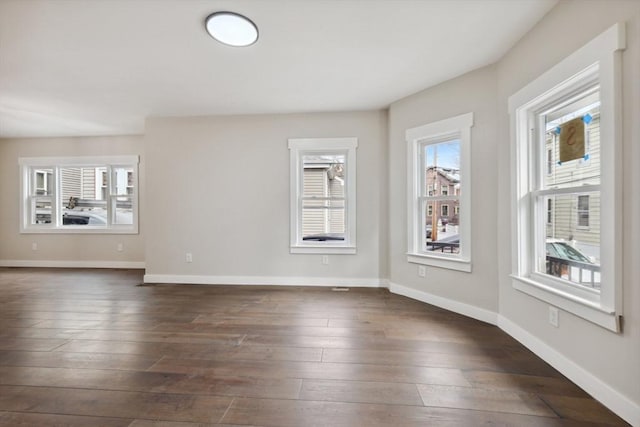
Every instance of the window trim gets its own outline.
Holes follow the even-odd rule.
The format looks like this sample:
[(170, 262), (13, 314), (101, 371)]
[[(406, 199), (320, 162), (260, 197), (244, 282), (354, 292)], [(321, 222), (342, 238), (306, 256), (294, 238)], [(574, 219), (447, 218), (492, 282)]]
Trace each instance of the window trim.
[[(407, 187), (408, 191), (407, 206), (408, 251), (407, 256), (407, 262), (466, 272), (472, 272), (471, 239), (471, 165), (470, 152), (471, 130), (473, 123), (473, 112), (460, 115), (413, 128), (406, 129), (408, 177)], [(420, 249), (424, 234), (424, 220), (419, 217), (419, 194), (424, 174), (420, 169), (422, 163), (420, 159), (421, 146), (426, 143), (435, 144), (453, 138), (460, 139), (460, 187), (465, 189), (460, 196), (438, 196), (453, 200), (457, 197), (462, 210), (459, 216), (460, 234), (460, 254), (452, 255), (445, 254), (427, 253)]]
[[(18, 161), (20, 168), (20, 187), (21, 191), (20, 216), (20, 234), (139, 234), (139, 205), (138, 201), (139, 185), (138, 173), (139, 155), (127, 155), (125, 156), (97, 156), (75, 157), (20, 157)], [(84, 225), (80, 226), (64, 225), (58, 225), (52, 220), (51, 224), (34, 225), (30, 223), (29, 215), (32, 210), (29, 206), (31, 194), (31, 184), (30, 171), (39, 167), (53, 168), (53, 186), (51, 194), (45, 197), (51, 198), (52, 210), (52, 215), (61, 209), (61, 202), (58, 197), (60, 184), (58, 177), (58, 169), (66, 167), (84, 167), (132, 167), (134, 172), (134, 193), (126, 196), (131, 198), (133, 211), (133, 224), (111, 224), (107, 226), (98, 226)], [(107, 190), (107, 204), (110, 204), (111, 195)]]
[[(342, 138), (293, 138), (288, 140), (288, 147), (290, 151), (290, 253), (295, 254), (355, 254), (357, 250), (356, 241), (356, 149), (358, 145), (358, 137), (344, 137)], [(309, 153), (324, 153), (322, 152), (332, 153), (341, 152), (345, 154), (346, 172), (344, 201), (345, 205), (345, 241), (338, 241), (308, 242), (302, 240), (301, 225), (302, 227), (301, 200), (302, 183), (303, 177), (301, 170), (302, 155)]]
[[(545, 302), (549, 303), (612, 331), (620, 333), (622, 310), (622, 193), (621, 148), (622, 126), (621, 51), (625, 49), (625, 25), (620, 23), (613, 26), (521, 89), (509, 98), (509, 111), (511, 118), (512, 238), (512, 284), (514, 288)], [(601, 235), (601, 290), (598, 296), (584, 295), (584, 290), (558, 286), (540, 275), (534, 274), (530, 255), (533, 236), (530, 227), (533, 204), (530, 194), (532, 174), (529, 158), (532, 154), (529, 140), (536, 137), (531, 132), (532, 113), (544, 105), (576, 91), (596, 78), (599, 85), (601, 105), (601, 141), (609, 141), (609, 149), (601, 151), (601, 223), (612, 224), (612, 233)]]

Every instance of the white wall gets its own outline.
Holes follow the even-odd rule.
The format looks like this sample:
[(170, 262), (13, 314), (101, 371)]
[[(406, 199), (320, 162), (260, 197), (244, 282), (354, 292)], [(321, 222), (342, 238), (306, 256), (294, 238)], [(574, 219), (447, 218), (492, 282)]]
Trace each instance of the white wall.
[[(378, 285), (380, 277), (385, 277), (384, 264), (381, 260), (381, 234), (379, 224), (384, 223), (385, 189), (385, 167), (383, 153), (386, 132), (384, 111), (346, 113), (178, 118), (151, 118), (146, 123), (145, 150), (148, 160), (146, 204), (145, 225), (153, 232), (147, 233), (146, 252), (147, 281), (175, 281), (217, 283), (304, 283), (333, 284), (332, 278), (347, 279), (339, 282), (345, 284)], [(357, 255), (329, 255), (329, 265), (321, 265), (321, 255), (289, 254), (289, 160), (288, 139), (306, 137), (353, 137), (358, 137), (357, 160)], [(193, 255), (193, 263), (184, 262), (187, 251)]]
[[(454, 301), (494, 313), (498, 310), (496, 254), (497, 215), (496, 188), (498, 164), (496, 158), (497, 145), (496, 134), (496, 76), (494, 67), (486, 67), (393, 103), (389, 110), (389, 155), (390, 263), (390, 282), (422, 293)], [(407, 262), (407, 144), (404, 133), (407, 129), (470, 112), (474, 113), (474, 124), (471, 130), (471, 208), (472, 272), (468, 273), (427, 266), (426, 278), (417, 277), (418, 266)], [(486, 320), (481, 316), (474, 316)]]
[[(139, 136), (118, 136), (112, 137), (9, 139), (0, 140), (0, 266), (52, 266), (69, 267), (73, 266), (102, 267), (116, 266), (123, 267), (142, 267), (144, 263), (144, 235), (146, 228), (144, 221), (140, 221), (139, 234), (131, 235), (81, 234), (20, 234), (20, 212), (19, 157), (62, 156), (135, 155), (140, 155), (139, 176), (140, 193), (144, 193), (145, 169), (143, 138)], [(144, 216), (144, 204), (140, 203), (140, 215)], [(121, 242), (123, 246), (123, 251), (117, 251), (117, 246)], [(37, 244), (37, 251), (32, 251), (32, 242)]]
[[(611, 407), (617, 403), (622, 405), (625, 397), (636, 404), (635, 422), (640, 424), (640, 342), (640, 262), (640, 149), (639, 145), (640, 89), (640, 1), (602, 1), (563, 1), (554, 9), (498, 63), (499, 119), (497, 126), (499, 145), (496, 153), (498, 164), (509, 164), (509, 121), (507, 107), (508, 97), (577, 49), (617, 22), (626, 22), (627, 34), (627, 50), (623, 53), (624, 165), (624, 260), (624, 330), (622, 334), (616, 334), (565, 312), (560, 312), (560, 325), (557, 329), (548, 324), (548, 305), (513, 289), (510, 277), (511, 236), (509, 226), (498, 227), (497, 260), (499, 264), (499, 314), (532, 340), (551, 350), (559, 361), (566, 359), (592, 376), (591, 381), (611, 386), (619, 395), (614, 397), (615, 401), (604, 402)], [(509, 168), (498, 168), (498, 194), (509, 194), (511, 185)], [(509, 224), (510, 202), (506, 196), (498, 199), (498, 223)], [(607, 232), (607, 224), (602, 225), (603, 232)]]

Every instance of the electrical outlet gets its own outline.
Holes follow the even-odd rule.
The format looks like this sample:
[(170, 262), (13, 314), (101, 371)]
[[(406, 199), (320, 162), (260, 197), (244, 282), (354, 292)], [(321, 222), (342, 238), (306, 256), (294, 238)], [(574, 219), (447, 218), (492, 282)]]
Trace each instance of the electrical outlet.
[(33, 242), (31, 246), (31, 249), (34, 251), (38, 250), (38, 244), (35, 242)]
[(122, 252), (123, 250), (123, 245), (122, 243), (118, 243), (117, 246), (117, 250), (118, 252)]
[(425, 277), (426, 275), (426, 267), (421, 265), (419, 266), (418, 267), (418, 276), (421, 277)]
[(188, 263), (194, 262), (193, 261), (192, 253), (186, 253), (185, 257), (185, 261)]
[(549, 323), (553, 326), (557, 328), (559, 325), (559, 313), (558, 308), (551, 306), (549, 306)]
[(329, 259), (328, 255), (323, 255), (322, 258), (322, 264), (324, 265), (328, 265), (329, 263)]

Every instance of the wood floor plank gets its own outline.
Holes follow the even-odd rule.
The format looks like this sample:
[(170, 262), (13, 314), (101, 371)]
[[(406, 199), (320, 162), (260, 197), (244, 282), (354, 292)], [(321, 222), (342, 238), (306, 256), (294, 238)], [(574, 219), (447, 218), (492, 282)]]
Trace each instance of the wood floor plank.
[(56, 352), (35, 352), (13, 351), (0, 351), (0, 366), (19, 367), (49, 367), (85, 369), (109, 369), (142, 371), (146, 370), (159, 360), (161, 356), (146, 356), (121, 354), (99, 353), (78, 353)]
[(541, 374), (541, 371), (551, 374), (556, 373), (543, 362), (538, 359), (525, 364), (516, 361), (502, 349), (482, 352), (468, 352), (460, 351), (456, 353), (426, 352), (381, 350), (351, 349), (340, 349), (328, 348), (323, 351), (322, 362), (348, 363), (391, 364), (413, 366), (420, 366), (454, 368), (465, 370), (477, 370), (500, 371), (522, 374), (531, 373)]
[(132, 331), (108, 330), (86, 330), (74, 336), (75, 339), (80, 340), (115, 341), (172, 343), (187, 343), (191, 344), (195, 343), (208, 344), (235, 345), (239, 344), (245, 336), (241, 334), (234, 334), (212, 333), (208, 334), (200, 333), (175, 333)]
[(184, 332), (205, 333), (241, 334), (246, 335), (250, 334), (296, 336), (301, 335), (305, 336), (328, 337), (384, 337), (384, 331), (381, 329), (357, 330), (349, 328), (339, 328), (319, 327), (287, 325), (271, 325), (259, 324), (255, 320), (255, 324), (239, 325), (222, 322), (214, 324), (210, 323), (165, 323), (157, 325), (153, 331), (171, 332), (184, 333)]
[(48, 413), (44, 414), (21, 412), (12, 412), (0, 411), (0, 426), (5, 427), (28, 426), (45, 426), (54, 425), (60, 427), (84, 427), (88, 426), (101, 427), (126, 427), (131, 425), (132, 420), (124, 418), (99, 417), (68, 415), (61, 415)]
[(563, 377), (555, 377), (551, 378), (538, 375), (523, 375), (507, 373), (480, 371), (466, 371), (465, 376), (473, 386), (485, 389), (492, 389), (518, 391), (541, 394), (555, 394), (576, 397), (589, 397), (589, 395), (572, 382)]
[(24, 338), (6, 337), (1, 339), (0, 340), (0, 350), (30, 351), (51, 351), (69, 342), (67, 339), (55, 339), (33, 338)]
[(421, 399), (415, 384), (407, 384), (387, 382), (339, 381), (332, 380), (304, 380), (300, 394), (300, 399), (306, 400), (363, 403), (376, 403), (401, 405), (422, 406), (423, 401)]
[(235, 400), (221, 422), (233, 424), (257, 424), (265, 426), (291, 427), (304, 426), (354, 426), (379, 427), (398, 426), (409, 427), (439, 426), (449, 427), (491, 425), (527, 427), (572, 426), (576, 427), (580, 424), (562, 422), (559, 418), (553, 418), (481, 411), (473, 411), (443, 408), (434, 408), (414, 406), (310, 401), (240, 398)]
[(286, 399), (297, 399), (300, 391), (302, 380), (292, 379), (253, 378), (240, 376), (231, 377), (215, 376), (203, 374), (193, 375), (159, 372), (145, 372), (63, 368), (17, 367), (0, 367), (0, 385), (20, 385), (38, 387), (57, 387), (75, 389), (83, 388), (105, 390), (183, 394), (252, 397), (266, 397)]
[(542, 395), (541, 398), (557, 413), (563, 418), (568, 419), (575, 420), (579, 422), (595, 422), (610, 426), (627, 426), (629, 425), (614, 414), (600, 403), (588, 397), (580, 397), (553, 395)]
[(165, 356), (171, 358), (213, 360), (211, 359), (226, 360), (268, 360), (291, 361), (321, 361), (322, 348), (311, 348), (268, 346), (253, 346), (214, 344), (185, 344), (149, 342), (121, 341), (72, 340), (54, 350), (57, 352), (121, 354), (153, 356)]
[(233, 399), (228, 397), (159, 393), (147, 393), (97, 390), (91, 389), (68, 389), (44, 387), (0, 386), (0, 410), (11, 412), (26, 412), (89, 416), (110, 417), (116, 414), (124, 418), (161, 419), (171, 421), (206, 422), (219, 422)]
[(540, 416), (545, 417), (554, 417), (555, 413), (539, 398), (532, 394), (525, 394), (508, 391), (489, 390), (477, 388), (418, 384), (417, 387), (425, 406), (478, 410)]
[(197, 374), (206, 373), (212, 375), (228, 376), (232, 373), (241, 373), (242, 375), (261, 378), (290, 378), (336, 380), (353, 381), (376, 381), (402, 383), (416, 383), (471, 386), (459, 369), (382, 365), (299, 362), (260, 361), (218, 361), (191, 359), (180, 359), (164, 358), (149, 369), (152, 371)]

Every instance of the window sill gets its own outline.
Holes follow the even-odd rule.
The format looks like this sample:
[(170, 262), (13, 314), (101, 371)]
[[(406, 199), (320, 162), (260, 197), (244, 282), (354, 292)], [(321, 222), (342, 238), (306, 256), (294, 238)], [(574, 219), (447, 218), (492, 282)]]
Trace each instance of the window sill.
[(453, 270), (465, 272), (471, 272), (471, 261), (457, 258), (417, 254), (408, 254), (408, 262)]
[(574, 295), (536, 281), (529, 278), (511, 275), (513, 288), (518, 290), (537, 299), (550, 304), (584, 319), (595, 324), (614, 332), (621, 332), (620, 321), (620, 317), (614, 311), (601, 306), (599, 303), (587, 300)]
[(38, 228), (32, 227), (30, 228), (25, 228), (20, 230), (20, 234), (138, 234), (138, 229), (129, 227), (123, 228), (86, 227), (44, 228)]
[(290, 254), (356, 254), (356, 246), (342, 246), (338, 247), (334, 246), (290, 246)]

